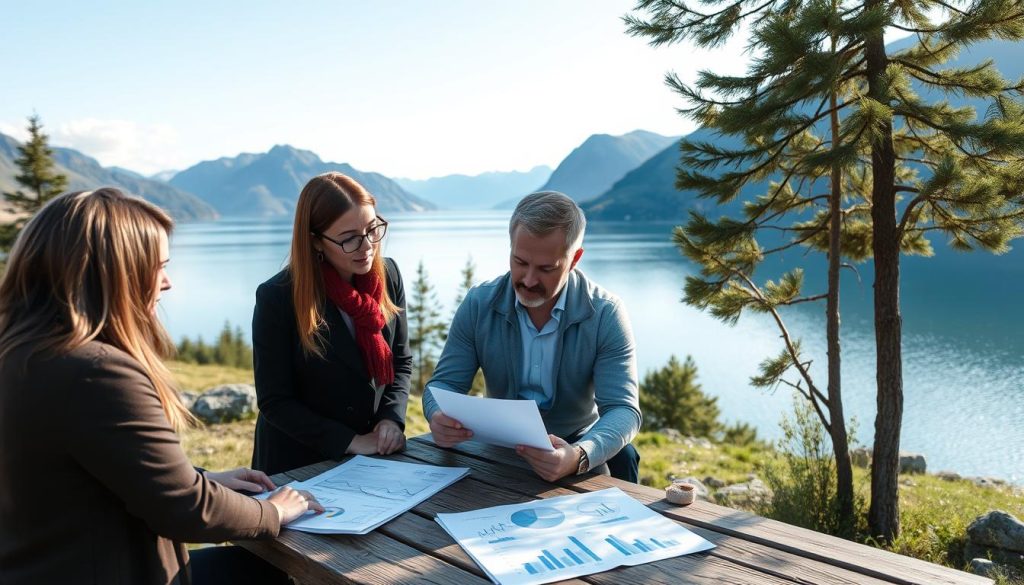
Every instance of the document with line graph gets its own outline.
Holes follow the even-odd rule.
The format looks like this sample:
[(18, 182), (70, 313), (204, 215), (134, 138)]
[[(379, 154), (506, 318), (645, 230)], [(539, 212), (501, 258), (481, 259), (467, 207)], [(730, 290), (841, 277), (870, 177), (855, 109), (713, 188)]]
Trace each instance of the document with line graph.
[(286, 528), (312, 533), (331, 534), (365, 534), (413, 507), (468, 474), (469, 468), (446, 467), (399, 462), (362, 456), (356, 456), (347, 462), (308, 480), (289, 484), (292, 488), (310, 491), (324, 507), (326, 512), (316, 515), (310, 515), (289, 524)]

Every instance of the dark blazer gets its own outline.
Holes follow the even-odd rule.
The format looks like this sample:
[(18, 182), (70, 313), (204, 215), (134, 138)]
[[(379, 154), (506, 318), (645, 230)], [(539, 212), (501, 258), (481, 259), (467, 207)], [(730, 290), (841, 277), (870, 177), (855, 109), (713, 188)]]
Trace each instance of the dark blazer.
[(363, 363), (361, 353), (339, 310), (330, 302), (323, 312), (327, 324), (319, 330), (325, 342), (324, 358), (305, 354), (299, 340), (292, 298), (290, 274), (287, 268), (258, 287), (252, 328), (253, 336), (255, 380), (260, 412), (257, 420), (252, 467), (273, 474), (329, 459), (340, 459), (356, 435), (371, 432), (378, 422), (386, 419), (395, 421), (403, 430), (412, 368), (412, 356), (408, 346), (404, 286), (397, 266), (392, 259), (385, 259), (387, 288), (392, 301), (403, 310), (385, 326), (382, 332), (393, 353), (395, 381), (385, 388), (378, 409), (374, 410), (375, 392)]
[(190, 465), (174, 430), (170, 427), (152, 383), (135, 360), (114, 347), (94, 340), (61, 357), (42, 357), (18, 348), (0, 360), (0, 583), (5, 585), (74, 584), (189, 584), (185, 568), (189, 556), (180, 542), (217, 542), (239, 538), (277, 537), (280, 526), (277, 511), (271, 504), (245, 497), (204, 478)]

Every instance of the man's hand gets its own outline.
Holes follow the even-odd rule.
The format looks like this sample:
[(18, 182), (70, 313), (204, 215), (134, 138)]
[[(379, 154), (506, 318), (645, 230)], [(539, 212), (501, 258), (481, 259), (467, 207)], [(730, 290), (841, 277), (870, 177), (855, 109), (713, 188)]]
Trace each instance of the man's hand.
[(471, 438), (473, 434), (471, 430), (465, 429), (459, 421), (440, 412), (436, 412), (431, 418), (430, 423), (430, 428), (435, 444), (441, 447), (448, 448)]
[(374, 429), (377, 436), (377, 453), (383, 455), (391, 454), (402, 449), (405, 445), (406, 439), (403, 432), (397, 423), (391, 420), (386, 419), (378, 422)]
[(537, 448), (520, 445), (516, 446), (516, 452), (526, 460), (537, 474), (544, 480), (552, 482), (569, 475), (575, 474), (579, 464), (579, 456), (575, 447), (564, 440), (554, 435), (549, 435), (554, 451), (547, 451)]
[(346, 451), (347, 454), (360, 455), (371, 455), (378, 454), (378, 447), (379, 435), (376, 429), (373, 432), (361, 435), (357, 435), (351, 442)]
[(217, 472), (205, 471), (205, 477), (230, 489), (237, 491), (244, 491), (254, 493), (260, 493), (277, 488), (265, 473), (246, 468), (238, 468), (232, 470)]

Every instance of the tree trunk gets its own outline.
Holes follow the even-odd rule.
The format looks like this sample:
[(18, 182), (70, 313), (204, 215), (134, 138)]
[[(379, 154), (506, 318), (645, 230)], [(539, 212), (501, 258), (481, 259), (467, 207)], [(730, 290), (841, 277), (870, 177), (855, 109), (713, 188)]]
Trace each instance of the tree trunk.
[[(899, 533), (898, 468), (903, 403), (901, 341), (901, 318), (899, 308), (900, 237), (896, 221), (895, 194), (895, 158), (891, 120), (882, 124), (881, 135), (871, 145), (873, 186), (872, 193), (873, 251), (875, 272), (874, 295), (874, 316), (876, 340), (877, 413), (876, 417), (871, 480), (871, 502), (869, 512), (869, 526), (872, 536), (884, 542), (891, 542)], [(884, 78), (887, 61), (882, 33), (881, 29), (866, 39), (865, 50), (868, 84), (868, 96), (880, 103), (889, 104), (888, 91)], [(866, 9), (872, 10), (881, 0), (867, 0)]]
[[(854, 499), (852, 467), (842, 401), (841, 380), (840, 315), (839, 307), (841, 250), (840, 245), (842, 180), (842, 170), (839, 162), (834, 162), (831, 171), (830, 222), (829, 234), (827, 318), (828, 388), (830, 424), (830, 434), (836, 463), (837, 483), (837, 506), (839, 535), (849, 538), (853, 536), (854, 520)], [(839, 120), (836, 94), (834, 90), (830, 96), (831, 108), (831, 137), (833, 150), (838, 149), (839, 131)]]

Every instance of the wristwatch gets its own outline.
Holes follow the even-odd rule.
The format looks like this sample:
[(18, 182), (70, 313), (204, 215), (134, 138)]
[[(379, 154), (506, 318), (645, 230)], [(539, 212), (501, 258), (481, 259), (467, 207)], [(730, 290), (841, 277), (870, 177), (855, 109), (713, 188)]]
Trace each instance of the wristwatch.
[(586, 451), (578, 445), (574, 447), (579, 453), (579, 460), (577, 470), (577, 475), (585, 473), (589, 471), (589, 460)]

